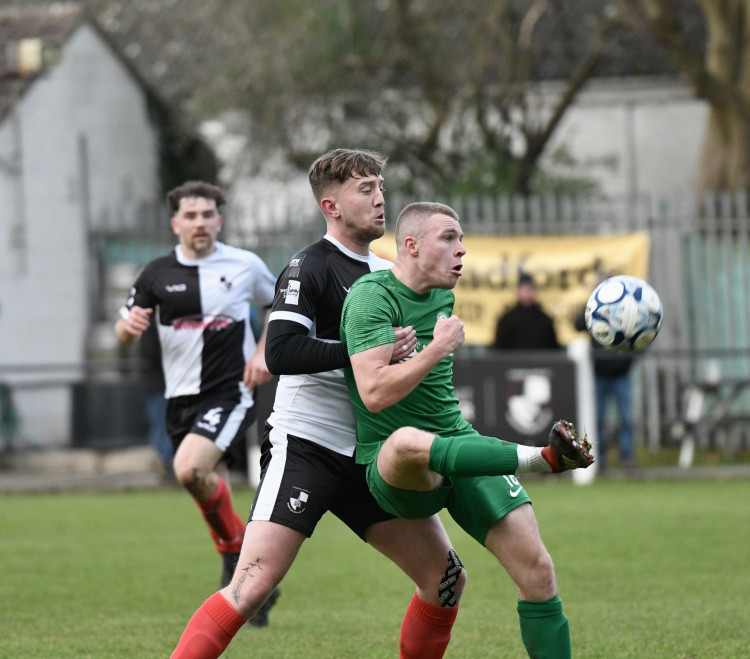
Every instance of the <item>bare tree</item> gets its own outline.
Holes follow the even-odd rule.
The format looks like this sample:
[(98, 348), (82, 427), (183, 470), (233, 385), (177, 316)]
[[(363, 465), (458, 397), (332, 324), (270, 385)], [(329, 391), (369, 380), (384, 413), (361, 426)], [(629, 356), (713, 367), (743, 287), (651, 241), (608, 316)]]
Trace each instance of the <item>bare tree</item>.
[[(373, 1), (329, 0), (316, 3), (314, 9), (302, 6), (293, 17), (278, 10), (271, 30), (267, 21), (261, 37), (266, 46), (260, 56), (267, 62), (261, 78), (247, 79), (241, 105), (249, 109), (257, 127), (252, 141), (258, 145), (270, 138), (285, 146), (290, 160), (306, 164), (316, 150), (338, 144), (365, 144), (389, 153), (403, 186), (435, 190), (500, 189), (529, 193), (543, 152), (560, 120), (593, 71), (602, 53), (604, 28), (609, 24), (600, 1), (577, 2), (574, 7), (560, 0), (445, 0), (439, 3), (416, 0), (379, 0)], [(279, 57), (273, 44), (293, 33), (296, 41)], [(256, 8), (248, 10), (248, 24), (258, 17)], [(263, 94), (260, 86), (275, 93)]]
[(391, 155), (390, 183), (421, 190), (452, 192), (483, 189), (529, 192), (544, 184), (539, 165), (558, 124), (588, 80), (595, 75), (653, 74), (679, 70), (710, 110), (698, 180), (699, 190), (747, 190), (750, 186), (750, 0), (412, 0), (253, 0), (82, 0), (148, 81), (195, 122), (235, 109), (245, 113), (249, 161), (256, 168), (266, 167), (271, 155), (302, 170), (320, 150), (344, 144), (374, 147)]
[(242, 109), (247, 115), (247, 138), (255, 165), (265, 164), (270, 153), (282, 153), (287, 161), (302, 168), (321, 150), (342, 144), (367, 146), (390, 154), (390, 182), (407, 188), (454, 192), (468, 189), (511, 190), (527, 193), (534, 188), (541, 157), (557, 125), (596, 66), (602, 53), (605, 6), (598, 0), (471, 0), (316, 0), (202, 1), (135, 0), (128, 2), (87, 1), (106, 27), (117, 35), (129, 56), (148, 72), (151, 78), (193, 117), (213, 117), (225, 110)]
[[(395, 27), (397, 45), (406, 55), (403, 65), (411, 74), (412, 86), (401, 86), (401, 94), (415, 94), (414, 111), (423, 118), (423, 131), (399, 136), (396, 151), (413, 170), (426, 172), (433, 185), (456, 188), (455, 181), (468, 188), (501, 188), (526, 194), (531, 191), (541, 157), (557, 125), (593, 71), (602, 54), (602, 38), (607, 22), (596, 3), (578, 3), (573, 10), (568, 3), (543, 0), (520, 2), (494, 0), (443, 3), (442, 17), (437, 20), (430, 18), (431, 3), (395, 0), (390, 3), (390, 19)], [(553, 79), (558, 83), (553, 91), (549, 82)]]
[(407, 188), (451, 193), (467, 190), (507, 190), (528, 193), (543, 183), (539, 163), (557, 126), (610, 46), (609, 3), (596, 0), (319, 0), (313, 3), (301, 0), (82, 0), (147, 80), (194, 121), (214, 117), (228, 110), (241, 110), (247, 118), (245, 134), (251, 166), (266, 167), (272, 156), (303, 169), (323, 149), (339, 145), (371, 147), (390, 154), (390, 184)]

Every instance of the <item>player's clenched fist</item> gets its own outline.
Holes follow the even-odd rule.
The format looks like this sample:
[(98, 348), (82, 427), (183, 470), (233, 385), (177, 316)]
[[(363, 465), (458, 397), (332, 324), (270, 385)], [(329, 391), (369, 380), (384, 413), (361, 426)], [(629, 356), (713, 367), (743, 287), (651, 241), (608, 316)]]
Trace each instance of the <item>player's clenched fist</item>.
[(453, 315), (449, 318), (440, 318), (436, 323), (433, 334), (433, 343), (436, 343), (444, 349), (445, 355), (452, 353), (464, 343), (465, 339), (464, 325), (456, 315)]
[(130, 310), (128, 316), (125, 320), (124, 326), (126, 331), (130, 334), (136, 337), (140, 337), (148, 328), (150, 324), (150, 319), (154, 309), (144, 308), (137, 306), (133, 306)]

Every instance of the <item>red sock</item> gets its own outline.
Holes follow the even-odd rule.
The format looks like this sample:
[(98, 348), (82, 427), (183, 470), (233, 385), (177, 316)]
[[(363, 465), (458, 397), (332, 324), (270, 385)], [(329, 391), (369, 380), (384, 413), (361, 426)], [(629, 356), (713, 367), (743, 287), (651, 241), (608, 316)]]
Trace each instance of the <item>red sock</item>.
[(246, 621), (218, 591), (205, 601), (199, 609), (195, 612), (184, 631), (178, 644), (171, 656), (171, 659), (210, 659), (219, 657)]
[(241, 519), (237, 514), (232, 505), (231, 494), (224, 480), (219, 477), (217, 487), (209, 499), (203, 502), (197, 502), (207, 523), (217, 549), (221, 553), (236, 553), (241, 550), (245, 526)]
[(551, 469), (553, 473), (560, 473), (563, 471), (557, 463), (557, 459), (556, 454), (552, 446), (548, 445), (542, 449), (541, 454), (545, 461), (549, 464)]
[(402, 625), (399, 642), (400, 652), (399, 659), (441, 659), (444, 655), (451, 637), (451, 630), (457, 616), (458, 606), (452, 607), (441, 607), (429, 604), (423, 600), (415, 593), (406, 611)]

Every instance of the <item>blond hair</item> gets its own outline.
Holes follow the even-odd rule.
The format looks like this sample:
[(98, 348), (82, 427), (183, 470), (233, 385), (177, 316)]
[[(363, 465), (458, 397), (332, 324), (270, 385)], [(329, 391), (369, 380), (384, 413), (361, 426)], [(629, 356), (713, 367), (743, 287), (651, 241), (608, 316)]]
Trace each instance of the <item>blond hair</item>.
[(396, 223), (395, 236), (397, 244), (397, 248), (400, 252), (407, 236), (412, 236), (419, 240), (421, 239), (424, 231), (423, 226), (424, 221), (437, 214), (445, 215), (454, 218), (458, 223), (460, 220), (458, 213), (451, 207), (438, 202), (415, 202), (406, 206), (399, 215)]

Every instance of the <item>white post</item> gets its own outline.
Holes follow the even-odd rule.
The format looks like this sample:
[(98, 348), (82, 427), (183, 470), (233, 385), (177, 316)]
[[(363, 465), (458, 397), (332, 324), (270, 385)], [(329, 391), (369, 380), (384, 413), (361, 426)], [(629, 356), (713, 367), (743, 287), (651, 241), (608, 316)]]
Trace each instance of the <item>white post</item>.
[[(575, 380), (577, 403), (577, 413), (576, 427), (580, 434), (586, 433), (589, 441), (592, 445), (592, 453), (597, 457), (598, 447), (598, 439), (596, 429), (596, 412), (594, 376), (590, 342), (586, 339), (575, 339), (567, 347), (568, 357), (575, 363)], [(574, 470), (571, 475), (575, 484), (584, 485), (593, 482), (597, 471), (597, 463), (587, 468)]]
[(247, 446), (247, 467), (248, 485), (252, 488), (256, 490), (260, 482), (260, 440), (258, 423), (254, 422), (247, 432), (246, 436)]

